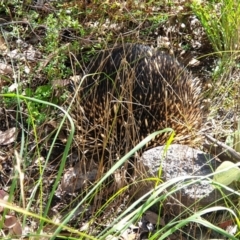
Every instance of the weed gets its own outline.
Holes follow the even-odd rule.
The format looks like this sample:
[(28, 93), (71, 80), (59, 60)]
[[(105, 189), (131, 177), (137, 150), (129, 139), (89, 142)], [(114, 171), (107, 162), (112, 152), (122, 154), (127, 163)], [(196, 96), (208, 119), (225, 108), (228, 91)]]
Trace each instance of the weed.
[[(113, 236), (121, 236), (131, 224), (136, 224), (146, 211), (155, 203), (161, 204), (172, 193), (178, 190), (176, 186), (180, 179), (174, 179), (170, 182), (161, 183), (161, 173), (154, 179), (142, 179), (146, 182), (154, 181), (156, 187), (155, 191), (146, 194), (146, 199), (142, 202), (143, 198), (136, 201), (123, 212), (114, 212), (113, 204), (119, 202), (118, 198), (127, 198), (125, 192), (130, 187), (126, 184), (111, 196), (103, 196), (107, 184), (106, 179), (115, 174), (140, 146), (139, 144), (125, 156), (118, 159), (110, 169), (102, 174), (102, 169), (98, 166), (100, 176), (96, 182), (90, 182), (91, 188), (81, 189), (82, 193), (74, 193), (69, 204), (63, 213), (58, 211), (61, 207), (52, 208), (56, 195), (56, 190), (64, 173), (67, 168), (65, 164), (71, 157), (70, 149), (74, 132), (74, 123), (67, 111), (60, 107), (67, 97), (63, 89), (59, 90), (62, 94), (56, 95), (51, 81), (67, 78), (71, 75), (75, 75), (74, 69), (66, 64), (67, 58), (85, 47), (89, 50), (82, 55), (83, 62), (88, 61), (92, 56), (96, 49), (102, 49), (104, 44), (111, 42), (116, 38), (122, 40), (131, 42), (140, 40), (135, 32), (145, 36), (144, 40), (149, 41), (146, 37), (149, 33), (158, 29), (160, 24), (168, 18), (167, 14), (161, 12), (161, 8), (174, 5), (174, 0), (162, 1), (105, 1), (95, 0), (88, 4), (82, 5), (90, 1), (71, 1), (67, 3), (51, 1), (46, 4), (54, 5), (54, 10), (49, 13), (43, 13), (34, 9), (26, 10), (26, 5), (35, 5), (30, 1), (14, 1), (0, 1), (0, 13), (9, 14), (11, 21), (26, 19), (30, 23), (27, 27), (23, 24), (11, 26), (11, 30), (7, 34), (13, 39), (19, 38), (24, 39), (26, 32), (30, 31), (38, 35), (37, 28), (41, 25), (45, 31), (44, 39), (38, 42), (38, 47), (44, 57), (29, 75), (21, 74), (18, 63), (11, 64), (19, 75), (19, 79), (14, 79), (18, 87), (17, 94), (10, 94), (9, 86), (3, 86), (1, 90), (5, 105), (12, 112), (18, 112), (22, 128), (21, 141), (17, 141), (13, 148), (7, 151), (8, 157), (2, 158), (3, 151), (1, 145), (1, 157), (7, 165), (6, 159), (15, 160), (11, 150), (18, 150), (24, 169), (24, 181), (18, 177), (12, 164), (13, 174), (7, 176), (10, 182), (14, 178), (9, 192), (10, 196), (8, 202), (0, 201), (1, 205), (19, 214), (19, 218), (24, 223), (33, 221), (30, 238), (68, 238), (64, 235), (68, 231), (71, 239), (105, 239)], [(234, 1), (224, 1), (210, 1), (204, 5), (193, 5), (193, 9), (197, 12), (200, 20), (204, 21), (204, 26), (211, 42), (222, 63), (226, 60), (228, 56), (238, 49), (236, 31), (238, 22), (236, 18), (239, 13), (239, 9), (233, 11)], [(239, 209), (233, 205), (234, 211), (220, 207), (195, 212), (188, 218), (183, 220), (180, 215), (148, 237), (151, 239), (165, 239), (185, 225), (194, 222), (218, 231), (232, 239), (237, 239), (229, 234), (205, 221), (200, 217), (207, 212), (222, 210), (229, 211), (235, 218)], [(57, 161), (51, 162), (56, 141), (61, 141), (66, 148), (56, 157)], [(35, 80), (36, 75), (48, 80), (40, 86), (25, 88), (31, 79)], [(120, 23), (128, 23), (127, 37), (121, 38), (120, 33), (127, 33), (123, 31), (115, 33), (115, 26)], [(21, 201), (12, 203), (14, 195), (16, 199), (24, 198), (24, 193), (18, 194), (19, 185), (25, 186), (26, 209)], [(95, 212), (88, 213), (85, 206), (96, 207), (93, 203), (93, 199), (100, 199), (104, 197), (105, 202), (98, 201), (99, 209)], [(73, 31), (77, 37), (66, 37), (63, 32), (65, 29)], [(79, 36), (91, 43), (90, 47), (79, 43)], [(57, 122), (53, 115), (56, 111), (60, 112), (61, 123)], [(150, 23), (145, 29), (139, 28), (145, 20)], [(79, 216), (73, 228), (68, 226), (71, 221), (75, 221), (75, 216)], [(79, 134), (74, 141), (84, 141), (84, 136)], [(62, 47), (64, 39), (72, 44)], [(226, 90), (223, 86), (219, 91), (223, 95)], [(96, 226), (103, 215), (103, 224)], [(193, 183), (202, 180), (194, 177)], [(80, 163), (84, 165), (80, 153), (79, 155)], [(85, 226), (79, 230), (79, 222)], [(47, 151), (42, 155), (41, 148)], [(24, 117), (28, 116), (27, 125)], [(63, 203), (62, 195), (59, 204)], [(90, 23), (92, 27), (88, 27), (86, 23)], [(173, 189), (167, 193), (165, 189)], [(156, 133), (147, 138), (155, 137)], [(146, 139), (140, 144), (145, 145)], [(67, 117), (69, 122), (64, 123)], [(65, 128), (63, 123), (70, 127)], [(10, 77), (8, 83), (12, 84)], [(80, 122), (87, 119), (81, 118)], [(114, 28), (109, 27), (113, 23)], [(189, 47), (185, 44), (184, 49)], [(95, 228), (93, 233), (92, 226)]]
[(191, 5), (194, 12), (197, 16), (201, 22), (205, 30), (209, 40), (215, 52), (221, 60), (219, 63), (220, 69), (219, 67), (220, 72), (225, 71), (234, 64), (231, 60), (235, 60), (234, 56), (240, 48), (239, 44), (239, 40), (240, 18), (239, 19), (240, 11), (240, 2), (233, 0), (223, 0), (204, 2), (204, 4), (199, 1), (194, 0)]

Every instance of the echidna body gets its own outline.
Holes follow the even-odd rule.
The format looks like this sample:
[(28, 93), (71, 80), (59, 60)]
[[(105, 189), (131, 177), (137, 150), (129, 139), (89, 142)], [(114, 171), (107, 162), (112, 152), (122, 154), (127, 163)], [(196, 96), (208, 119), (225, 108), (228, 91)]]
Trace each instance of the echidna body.
[[(90, 76), (84, 81), (81, 92), (84, 117), (87, 121), (88, 131), (93, 141), (94, 138), (111, 152), (110, 145), (112, 141), (126, 151), (130, 150), (145, 137), (154, 132), (169, 127), (175, 130), (176, 134), (174, 141), (180, 143), (193, 145), (197, 132), (201, 126), (202, 118), (202, 113), (200, 107), (200, 89), (199, 82), (192, 77), (193, 76), (181, 66), (176, 59), (169, 55), (153, 49), (147, 46), (136, 44), (127, 44), (102, 51), (89, 67), (89, 72)], [(166, 143), (167, 139), (166, 135), (159, 135), (148, 144), (147, 148)]]

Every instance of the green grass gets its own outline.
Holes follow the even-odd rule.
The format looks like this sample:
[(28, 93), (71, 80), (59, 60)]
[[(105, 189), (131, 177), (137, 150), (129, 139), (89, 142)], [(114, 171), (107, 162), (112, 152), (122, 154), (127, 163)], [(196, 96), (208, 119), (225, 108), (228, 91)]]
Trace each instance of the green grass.
[(234, 64), (235, 59), (239, 56), (239, 52), (240, 48), (239, 44), (240, 14), (240, 2), (233, 0), (227, 0), (205, 1), (201, 2), (197, 0), (193, 0), (191, 4), (193, 11), (199, 19), (202, 25), (213, 48), (214, 52), (220, 59), (219, 63), (219, 67), (220, 74), (223, 72), (231, 71), (231, 69)]
[[(213, 118), (218, 115), (218, 110), (223, 109), (227, 112), (234, 112), (235, 114), (234, 118), (237, 119), (239, 105), (239, 101), (237, 97), (239, 90), (239, 74), (240, 70), (238, 62), (240, 54), (240, 16), (240, 2), (233, 0), (223, 0), (203, 1), (193, 0), (191, 3), (191, 8), (200, 21), (213, 50), (214, 51), (208, 54), (214, 56), (216, 61), (212, 68), (211, 76), (212, 86), (208, 92), (211, 103), (209, 116)], [(227, 121), (221, 124), (220, 131), (214, 134), (222, 136), (223, 132), (231, 130), (229, 127), (229, 122)], [(237, 127), (237, 122), (235, 122), (233, 126)]]
[[(162, 183), (160, 178), (144, 178), (137, 180), (134, 185), (140, 182), (154, 186), (156, 181), (158, 184), (142, 197), (136, 200), (126, 209), (117, 216), (113, 216), (112, 222), (96, 235), (93, 235), (87, 231), (81, 231), (68, 226), (68, 223), (81, 206), (88, 205), (90, 199), (93, 199), (102, 187), (102, 184), (134, 154), (138, 150), (158, 134), (172, 130), (168, 129), (152, 134), (141, 142), (133, 149), (116, 163), (87, 193), (85, 197), (79, 201), (77, 205), (64, 216), (59, 223), (48, 217), (49, 207), (63, 171), (71, 142), (73, 138), (74, 127), (71, 119), (68, 113), (58, 108), (65, 113), (65, 117), (62, 122), (68, 119), (72, 126), (72, 130), (66, 145), (56, 179), (49, 195), (47, 204), (43, 207), (41, 201), (38, 214), (34, 213), (31, 210), (34, 204), (31, 200), (27, 203), (27, 207), (23, 208), (22, 203), (14, 204), (0, 200), (0, 205), (18, 214), (19, 221), (23, 221), (21, 226), (25, 226), (26, 219), (31, 219), (38, 222), (38, 231), (30, 233), (29, 238), (46, 237), (50, 239), (54, 239), (58, 237), (65, 239), (66, 236), (60, 234), (64, 230), (74, 235), (71, 239), (75, 240), (84, 238), (103, 240), (110, 236), (120, 236), (130, 225), (135, 224), (142, 218), (145, 212), (155, 204), (160, 204), (173, 194), (181, 189), (174, 186), (185, 179), (186, 183), (182, 187), (193, 184), (205, 179), (209, 179), (211, 175), (203, 177), (188, 176), (175, 178), (166, 182)], [(204, 215), (221, 211), (229, 212), (228, 217), (231, 217), (240, 227), (238, 208), (234, 206), (222, 207), (224, 206), (211, 207), (204, 209), (200, 209), (193, 213), (191, 209), (187, 209), (177, 216), (167, 224), (156, 230), (154, 234), (150, 234), (148, 239), (152, 240), (157, 239), (165, 239), (174, 233), (181, 230), (181, 228), (191, 223), (195, 223), (206, 227), (230, 239), (235, 240), (239, 239), (201, 217)], [(119, 196), (132, 186), (128, 185), (121, 189), (111, 197), (110, 195), (107, 202), (88, 220), (89, 228), (95, 221), (111, 204)], [(31, 195), (31, 199), (34, 199), (36, 192), (40, 191), (42, 200), (45, 189), (42, 181), (44, 177), (40, 177), (38, 182), (34, 185), (34, 190)], [(17, 97), (29, 101), (38, 101), (38, 100), (12, 94), (6, 94), (1, 97)], [(48, 160), (48, 157), (45, 163), (41, 168), (40, 176), (44, 174)], [(53, 230), (47, 233), (44, 230), (46, 225)], [(15, 186), (21, 182), (21, 179), (16, 179)], [(161, 222), (160, 214), (157, 222)], [(51, 148), (48, 154), (51, 155)], [(41, 103), (53, 105), (45, 102)], [(236, 193), (238, 197), (240, 194)], [(55, 137), (57, 137), (58, 131)]]
[[(78, 75), (75, 66), (76, 61), (79, 68), (84, 69), (84, 65), (95, 51), (110, 43), (126, 41), (135, 42), (137, 35), (143, 37), (138, 41), (146, 41), (149, 34), (156, 29), (174, 13), (153, 12), (153, 7), (163, 8), (166, 4), (174, 8), (174, 1), (141, 1), (141, 5), (136, 1), (127, 0), (125, 5), (117, 0), (112, 3), (97, 1), (85, 8), (81, 4), (69, 3), (57, 3), (55, 10), (45, 16), (41, 11), (27, 10), (29, 5), (20, 5), (17, 1), (0, 7), (0, 11), (15, 17), (13, 21), (27, 16), (29, 23), (28, 28), (21, 25), (8, 23), (12, 30), (9, 34), (1, 30), (1, 34), (10, 47), (12, 39), (28, 37), (29, 31), (39, 34), (37, 26), (42, 25), (46, 28), (45, 34), (37, 44), (43, 55), (40, 63), (35, 65), (31, 73), (26, 76), (20, 62), (12, 62), (12, 67), (15, 72), (14, 80), (10, 77), (2, 76), (1, 80), (7, 82), (1, 90), (0, 96), (5, 107), (12, 112), (17, 112), (17, 122), (22, 126), (20, 134), (21, 141), (15, 143), (13, 148), (18, 154), (11, 156), (14, 161), (13, 166), (18, 164), (10, 177), (9, 196), (8, 202), (1, 199), (0, 204), (5, 210), (4, 216), (14, 212), (23, 228), (27, 225), (27, 221), (36, 223), (37, 227), (30, 230), (29, 239), (37, 239), (44, 237), (51, 239), (58, 237), (64, 239), (106, 239), (109, 235), (120, 236), (132, 224), (136, 225), (146, 211), (155, 204), (163, 205), (163, 201), (180, 189), (175, 187), (182, 178), (177, 178), (163, 183), (161, 179), (161, 169), (158, 177), (152, 178), (143, 177), (126, 184), (109, 196), (102, 196), (104, 188), (109, 186), (109, 178), (115, 174), (134, 153), (160, 132), (154, 133), (140, 143), (103, 173), (95, 184), (75, 196), (63, 212), (56, 216), (50, 215), (54, 195), (64, 173), (72, 144), (77, 143), (75, 123), (69, 114), (71, 107), (76, 104), (78, 90), (81, 86), (81, 82), (76, 84), (77, 88), (70, 104), (63, 105), (67, 98), (63, 88), (63, 94), (56, 96), (52, 85), (52, 81)], [(223, 81), (227, 82), (229, 78), (229, 72), (236, 67), (235, 61), (239, 55), (240, 4), (235, 1), (207, 1), (202, 4), (196, 1), (192, 1), (192, 9), (201, 22), (213, 49), (215, 55), (219, 60), (219, 64), (213, 76), (217, 82)], [(149, 239), (165, 239), (177, 231), (181, 232), (183, 227), (195, 223), (213, 230), (230, 239), (239, 239), (239, 204), (232, 203), (228, 197), (223, 195), (229, 203), (225, 206), (209, 207), (205, 209), (187, 209), (165, 225), (158, 228), (154, 234), (149, 234)], [(141, 198), (131, 203), (120, 213), (110, 215), (111, 224), (102, 227), (96, 226), (96, 222), (106, 214), (134, 185), (143, 182), (156, 187)], [(203, 215), (207, 213), (215, 213), (223, 210), (238, 228), (236, 236), (232, 236), (226, 231), (218, 227), (217, 223), (205, 220)], [(62, 129), (66, 130), (67, 136), (63, 153), (56, 167), (56, 175), (48, 176), (47, 170), (50, 165), (50, 159), (57, 141), (60, 137)], [(96, 209), (87, 220), (85, 229), (68, 224), (81, 207), (86, 208), (91, 205)], [(30, 84), (36, 73), (40, 73), (49, 82), (34, 89), (26, 87), (24, 79)], [(126, 36), (119, 35), (116, 29), (104, 26), (107, 18), (114, 24), (124, 23), (128, 27)], [(61, 36), (63, 28), (70, 28), (76, 32), (76, 38), (72, 39), (70, 44), (65, 44)], [(238, 91), (229, 83), (228, 88), (220, 84), (217, 90), (219, 95), (223, 95), (228, 91), (232, 96)], [(31, 182), (26, 181), (29, 169), (36, 163), (37, 167), (37, 177)], [(44, 125), (56, 121), (58, 125), (50, 132), (44, 132)], [(193, 184), (203, 179), (199, 177), (187, 177), (189, 181), (185, 184)], [(13, 83), (19, 83), (15, 93), (9, 93), (9, 86)], [(84, 209), (76, 221), (81, 223), (86, 221)], [(41, 149), (48, 145), (48, 151), (44, 160), (41, 154)], [(54, 179), (50, 189), (45, 188), (45, 181)], [(77, 53), (85, 48), (87, 49), (80, 61)], [(137, 29), (147, 20), (149, 25), (141, 31)], [(72, 61), (70, 66), (66, 65), (66, 59), (70, 57)], [(226, 104), (232, 106), (232, 99), (226, 99)], [(31, 144), (35, 146), (33, 153), (28, 150)], [(8, 239), (14, 236), (9, 234), (0, 239)], [(98, 26), (83, 24), (99, 22)], [(95, 200), (102, 197), (106, 198), (104, 202)], [(67, 238), (64, 234), (65, 230), (72, 237)], [(90, 228), (99, 228), (94, 234)], [(59, 116), (57, 122), (55, 114), (60, 112)], [(239, 193), (235, 192), (236, 196), (238, 203)], [(162, 220), (160, 213), (158, 223)], [(220, 78), (221, 72), (226, 74)], [(220, 184), (218, 188), (226, 188)], [(25, 178), (19, 178), (25, 173)]]

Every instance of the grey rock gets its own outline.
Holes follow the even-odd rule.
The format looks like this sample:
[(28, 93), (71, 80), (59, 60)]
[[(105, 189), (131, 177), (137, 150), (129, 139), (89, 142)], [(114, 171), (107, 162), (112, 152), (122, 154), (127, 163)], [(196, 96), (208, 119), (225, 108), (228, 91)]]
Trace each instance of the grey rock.
[[(201, 207), (211, 206), (218, 203), (223, 199), (223, 194), (210, 184), (209, 178), (203, 178), (206, 176), (214, 172), (220, 163), (210, 155), (203, 152), (184, 145), (172, 144), (165, 153), (165, 146), (157, 147), (144, 152), (138, 164), (138, 177), (142, 177), (146, 178), (151, 177), (158, 177), (160, 166), (162, 167), (161, 177), (164, 183), (177, 177), (184, 177), (172, 187), (180, 190), (178, 190), (168, 198), (164, 205), (172, 213), (177, 214), (187, 208), (194, 209)], [(140, 182), (135, 193), (135, 198), (139, 198), (154, 188), (154, 182), (148, 181), (144, 181), (144, 183)], [(201, 177), (189, 179), (188, 176), (203, 176)], [(154, 205), (153, 208), (157, 212), (159, 207)], [(194, 181), (194, 183), (187, 185), (187, 183), (190, 183)], [(222, 190), (227, 194), (226, 190)]]

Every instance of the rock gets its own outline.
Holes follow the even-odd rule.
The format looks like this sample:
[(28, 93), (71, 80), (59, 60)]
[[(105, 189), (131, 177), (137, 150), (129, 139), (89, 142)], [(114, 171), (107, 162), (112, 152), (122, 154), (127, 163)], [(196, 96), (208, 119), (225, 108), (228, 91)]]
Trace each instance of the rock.
[[(165, 182), (173, 179), (177, 177), (183, 177), (183, 180), (175, 184), (173, 187), (178, 190), (164, 203), (165, 210), (171, 210), (172, 213), (177, 214), (187, 208), (196, 209), (199, 207), (208, 207), (222, 200), (222, 193), (212, 186), (207, 178), (202, 178), (184, 179), (184, 177), (195, 176), (206, 176), (214, 172), (214, 170), (221, 164), (211, 156), (203, 152), (184, 145), (174, 144), (168, 148), (168, 149), (164, 158), (164, 154), (165, 146), (157, 147), (144, 152), (138, 163), (139, 164), (137, 168), (139, 172), (139, 177), (143, 178), (155, 177), (156, 179), (159, 175), (160, 166), (162, 166), (161, 179)], [(135, 199), (139, 198), (154, 188), (156, 182), (147, 180), (143, 182), (139, 181), (135, 195)], [(185, 184), (198, 179), (199, 181), (186, 186)], [(158, 211), (159, 206), (153, 206), (154, 211)]]

